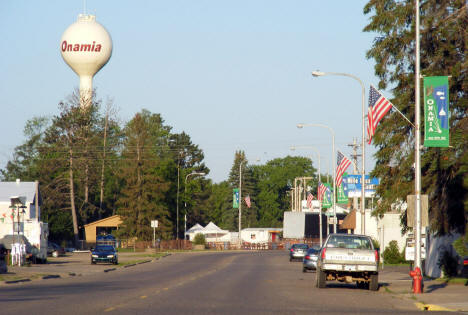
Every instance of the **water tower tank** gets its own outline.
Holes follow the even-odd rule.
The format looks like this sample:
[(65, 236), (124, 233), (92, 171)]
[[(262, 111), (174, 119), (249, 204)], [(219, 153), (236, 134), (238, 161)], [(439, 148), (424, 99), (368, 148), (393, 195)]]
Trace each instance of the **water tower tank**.
[(80, 92), (81, 106), (85, 107), (90, 103), (92, 96), (92, 77), (107, 63), (111, 56), (112, 52), (112, 40), (108, 32), (102, 25), (97, 22), (94, 15), (80, 14), (77, 21), (68, 27), (62, 35), (60, 47), (62, 56), (64, 60), (80, 78)]

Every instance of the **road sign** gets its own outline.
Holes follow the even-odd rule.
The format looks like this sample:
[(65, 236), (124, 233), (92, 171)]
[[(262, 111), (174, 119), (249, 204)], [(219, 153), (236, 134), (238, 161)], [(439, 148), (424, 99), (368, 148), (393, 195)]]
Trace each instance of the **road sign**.
[[(415, 211), (414, 213), (415, 203), (415, 195), (408, 195), (407, 198), (407, 226), (410, 227), (414, 227)], [(421, 227), (423, 228), (428, 226), (428, 195), (421, 195)]]
[(158, 220), (151, 220), (151, 227), (153, 228), (157, 228), (158, 226)]

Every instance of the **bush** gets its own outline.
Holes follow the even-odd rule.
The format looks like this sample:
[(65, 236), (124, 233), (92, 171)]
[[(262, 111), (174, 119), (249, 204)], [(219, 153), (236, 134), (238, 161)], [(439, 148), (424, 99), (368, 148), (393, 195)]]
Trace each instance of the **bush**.
[(445, 249), (444, 250), (439, 258), (438, 265), (441, 270), (442, 270), (445, 277), (453, 277), (457, 275), (458, 261), (450, 252), (449, 250)]
[(399, 250), (398, 243), (395, 239), (389, 243), (389, 244), (385, 249), (383, 253), (384, 262), (390, 264), (398, 264), (404, 262), (404, 258), (402, 254), (401, 254)]
[(468, 256), (468, 230), (465, 235), (466, 236), (463, 236), (454, 241), (452, 244), (455, 250), (460, 257), (463, 257)]
[(380, 244), (378, 240), (372, 237), (371, 238), (373, 245), (374, 249), (379, 249), (380, 251)]
[(199, 233), (195, 235), (193, 242), (194, 245), (204, 245), (206, 244), (206, 240), (204, 234)]

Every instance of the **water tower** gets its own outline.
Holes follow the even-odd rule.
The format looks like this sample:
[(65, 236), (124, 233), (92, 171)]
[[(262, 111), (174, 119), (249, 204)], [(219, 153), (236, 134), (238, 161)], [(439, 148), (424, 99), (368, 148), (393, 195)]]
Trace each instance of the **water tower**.
[(112, 40), (108, 32), (102, 25), (97, 22), (94, 15), (80, 14), (77, 21), (68, 27), (62, 35), (60, 47), (61, 53), (64, 60), (80, 78), (80, 106), (85, 108), (91, 104), (92, 94), (92, 80), (94, 75), (107, 63), (111, 56), (112, 52)]

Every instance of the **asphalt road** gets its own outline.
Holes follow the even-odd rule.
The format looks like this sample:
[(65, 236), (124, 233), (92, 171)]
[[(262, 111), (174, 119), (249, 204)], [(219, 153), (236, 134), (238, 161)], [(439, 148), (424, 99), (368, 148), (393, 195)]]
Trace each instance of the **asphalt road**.
[(326, 289), (318, 289), (314, 287), (315, 273), (302, 273), (302, 264), (298, 262), (290, 262), (286, 251), (264, 251), (262, 252), (219, 252), (185, 253), (175, 254), (157, 261), (115, 271), (74, 278), (46, 280), (0, 287), (0, 314), (7, 314), (140, 314), (312, 314), (317, 313), (338, 314), (417, 313), (414, 303), (393, 297), (382, 289), (378, 292), (373, 292), (356, 288), (352, 285), (330, 283)]

